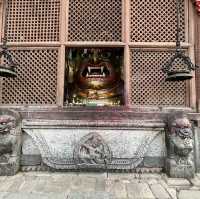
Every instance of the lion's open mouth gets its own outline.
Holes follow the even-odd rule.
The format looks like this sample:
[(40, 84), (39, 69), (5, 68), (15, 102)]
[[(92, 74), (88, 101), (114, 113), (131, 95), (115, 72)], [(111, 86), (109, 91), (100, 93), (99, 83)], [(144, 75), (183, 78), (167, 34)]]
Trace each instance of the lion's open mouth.
[(1, 135), (3, 133), (5, 133), (9, 131), (9, 127), (6, 125), (4, 125), (0, 124), (0, 131)]
[(88, 78), (105, 78), (109, 76), (110, 76), (110, 72), (107, 66), (105, 65), (99, 65), (95, 66), (85, 66), (85, 67), (82, 73), (82, 76)]

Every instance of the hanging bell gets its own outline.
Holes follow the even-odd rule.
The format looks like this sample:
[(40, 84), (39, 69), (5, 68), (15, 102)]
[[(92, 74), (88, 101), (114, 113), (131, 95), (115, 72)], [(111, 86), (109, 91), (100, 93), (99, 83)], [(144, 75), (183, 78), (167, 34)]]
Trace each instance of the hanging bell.
[(13, 60), (11, 55), (10, 54), (8, 50), (7, 41), (7, 26), (8, 8), (8, 3), (9, 2), (5, 1), (5, 14), (4, 31), (4, 37), (2, 39), (2, 46), (0, 46), (1, 51), (0, 52), (0, 62), (1, 60), (0, 69), (0, 77), (16, 77), (17, 75), (15, 71), (15, 68), (17, 65)]
[(171, 71), (167, 73), (167, 77), (166, 77), (165, 81), (183, 81), (191, 79), (193, 77), (190, 71), (188, 70), (182, 70), (180, 71)]
[[(192, 63), (191, 59), (182, 52), (184, 51), (178, 50), (177, 50), (175, 54), (164, 67), (163, 70), (167, 75), (165, 81), (183, 81), (191, 79), (193, 76), (191, 72), (191, 71), (195, 69), (196, 66)], [(183, 63), (180, 68), (180, 64), (179, 65), (180, 69), (173, 70), (173, 66), (175, 65), (176, 67), (176, 61)]]
[(176, 42), (176, 51), (174, 55), (162, 68), (163, 72), (167, 74), (165, 81), (183, 81), (191, 79), (193, 77), (191, 72), (193, 69), (194, 71), (197, 66), (193, 64), (190, 58), (190, 57), (185, 55), (183, 50), (181, 49), (180, 36), (181, 27), (180, 26), (180, 0), (176, 0), (177, 18), (177, 23)]
[[(6, 47), (3, 47), (3, 49), (0, 53), (0, 58), (5, 58), (5, 59), (7, 63), (0, 64), (0, 76), (3, 77), (16, 77), (17, 75), (15, 69), (16, 65), (12, 59), (11, 55), (8, 52)], [(3, 60), (2, 61), (3, 63)]]
[(14, 66), (10, 65), (0, 65), (0, 76), (3, 77), (16, 77), (17, 75), (15, 71)]

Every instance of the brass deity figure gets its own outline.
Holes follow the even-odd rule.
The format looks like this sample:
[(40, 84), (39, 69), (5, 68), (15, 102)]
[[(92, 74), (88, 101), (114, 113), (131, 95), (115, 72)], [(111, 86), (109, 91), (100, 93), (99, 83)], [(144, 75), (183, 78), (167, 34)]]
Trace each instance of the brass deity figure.
[(123, 104), (123, 82), (121, 76), (121, 50), (117, 49), (93, 48), (88, 48), (84, 49), (72, 49), (69, 52), (68, 59), (67, 82), (67, 97), (70, 104), (75, 105), (86, 105), (103, 106), (107, 106), (119, 105)]

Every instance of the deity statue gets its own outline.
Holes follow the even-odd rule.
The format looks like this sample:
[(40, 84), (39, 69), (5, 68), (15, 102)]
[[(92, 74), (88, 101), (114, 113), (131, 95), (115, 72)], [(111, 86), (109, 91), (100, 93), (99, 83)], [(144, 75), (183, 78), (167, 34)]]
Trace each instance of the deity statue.
[(170, 116), (168, 120), (168, 126), (166, 134), (167, 154), (166, 165), (166, 169), (167, 173), (170, 177), (181, 178), (192, 178), (194, 175), (194, 166), (193, 147), (194, 143), (193, 142), (193, 136), (192, 127), (190, 122), (187, 117), (187, 116), (182, 113), (177, 113), (170, 115)]
[(96, 166), (97, 165), (103, 165), (104, 168), (106, 165), (106, 164), (110, 163), (112, 156), (112, 154), (108, 145), (98, 133), (89, 133), (81, 138), (79, 142), (77, 144), (74, 151), (74, 157), (77, 162), (75, 162), (79, 165), (84, 164), (86, 167), (90, 165)]
[(20, 162), (21, 138), (21, 134), (20, 117), (18, 113), (13, 111), (7, 110), (1, 110), (0, 108), (0, 175), (14, 175), (19, 170)]
[(66, 97), (71, 104), (76, 105), (93, 105), (97, 106), (112, 105), (119, 105), (123, 104), (123, 82), (121, 77), (122, 53), (121, 49), (92, 48), (86, 48), (82, 49), (71, 49), (69, 52), (68, 57), (67, 84), (66, 88), (68, 97)]

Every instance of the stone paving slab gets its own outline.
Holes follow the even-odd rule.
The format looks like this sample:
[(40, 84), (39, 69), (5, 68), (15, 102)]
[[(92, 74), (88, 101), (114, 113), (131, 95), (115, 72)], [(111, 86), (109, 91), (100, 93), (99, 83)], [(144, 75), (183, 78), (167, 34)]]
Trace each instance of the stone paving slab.
[(73, 192), (69, 193), (65, 199), (115, 199), (115, 196), (109, 193), (103, 192), (86, 192), (88, 193), (84, 192)]
[(185, 190), (182, 190), (179, 192), (178, 199), (200, 199), (200, 191)]
[(71, 172), (67, 173), (59, 173), (37, 172), (30, 172), (28, 173), (20, 173), (15, 176), (9, 177), (0, 177), (0, 199), (72, 199), (200, 199), (200, 181), (199, 174), (193, 179), (188, 180), (186, 179), (181, 179), (169, 178), (164, 174), (132, 174), (125, 173), (115, 174), (109, 173), (109, 176), (105, 173), (75, 173)]
[(1, 192), (0, 195), (0, 199), (4, 199), (6, 196), (7, 194), (8, 196), (9, 192)]
[(67, 199), (67, 195), (64, 193), (51, 193), (47, 194), (46, 192), (46, 194), (42, 193), (41, 194), (37, 193), (11, 193), (7, 195), (1, 199)]
[(131, 183), (127, 185), (127, 189), (128, 195), (129, 198), (140, 199), (155, 199), (155, 198), (150, 188), (147, 184), (148, 183), (143, 183), (133, 182), (135, 183)]
[(179, 178), (165, 178), (168, 185), (171, 186), (182, 186), (187, 187), (191, 185), (191, 184), (187, 179)]
[(200, 187), (200, 179), (197, 177), (192, 178), (194, 179), (190, 179), (191, 184), (194, 186)]
[(165, 191), (165, 189), (162, 185), (158, 184), (154, 184), (150, 186), (151, 190), (156, 198), (169, 199), (171, 198), (167, 191), (166, 189)]

